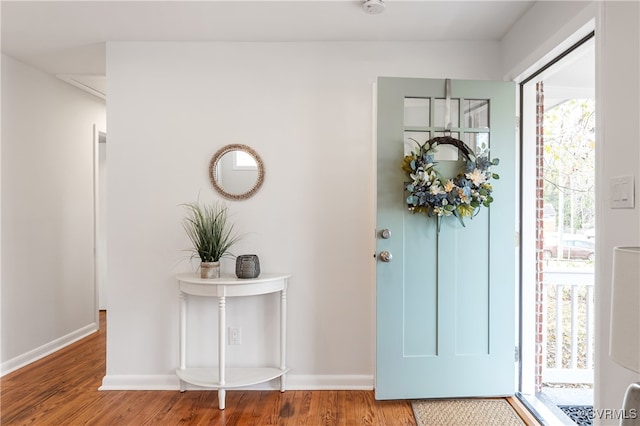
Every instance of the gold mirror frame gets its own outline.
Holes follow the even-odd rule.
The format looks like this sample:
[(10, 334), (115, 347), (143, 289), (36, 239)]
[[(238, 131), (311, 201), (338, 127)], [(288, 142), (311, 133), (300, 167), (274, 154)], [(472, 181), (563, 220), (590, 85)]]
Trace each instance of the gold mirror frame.
[[(255, 150), (246, 145), (240, 144), (231, 144), (223, 147), (214, 154), (210, 161), (209, 168), (209, 174), (210, 180), (214, 188), (224, 197), (231, 200), (243, 200), (252, 196), (262, 186), (264, 179), (264, 166), (262, 160)], [(255, 184), (246, 192), (239, 194), (233, 194), (226, 191), (218, 182), (216, 178), (220, 159), (226, 154), (234, 151), (242, 151), (252, 156), (256, 163), (258, 175)]]

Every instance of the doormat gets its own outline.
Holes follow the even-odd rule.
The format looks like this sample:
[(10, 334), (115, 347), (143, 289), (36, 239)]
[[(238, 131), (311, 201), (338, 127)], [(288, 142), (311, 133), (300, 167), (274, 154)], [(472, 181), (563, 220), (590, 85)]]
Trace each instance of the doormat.
[(418, 400), (412, 401), (413, 412), (418, 426), (443, 426), (447, 425), (464, 426), (526, 426), (512, 406), (505, 399), (451, 399), (447, 400), (433, 399), (431, 400)]
[(588, 405), (577, 406), (563, 405), (557, 405), (572, 421), (578, 425), (583, 426), (591, 426), (593, 417), (593, 407)]

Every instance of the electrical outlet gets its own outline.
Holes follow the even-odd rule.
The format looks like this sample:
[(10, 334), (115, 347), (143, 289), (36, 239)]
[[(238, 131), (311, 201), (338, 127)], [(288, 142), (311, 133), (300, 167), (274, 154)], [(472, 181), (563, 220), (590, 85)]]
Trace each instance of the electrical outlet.
[(229, 327), (229, 345), (240, 345), (241, 343), (241, 328), (239, 327)]

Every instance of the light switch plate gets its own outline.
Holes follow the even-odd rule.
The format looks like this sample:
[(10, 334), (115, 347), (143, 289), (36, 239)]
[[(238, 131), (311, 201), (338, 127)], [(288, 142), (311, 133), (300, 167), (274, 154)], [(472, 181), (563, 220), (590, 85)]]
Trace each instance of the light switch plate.
[(635, 197), (634, 176), (622, 176), (618, 177), (614, 177), (610, 179), (611, 208), (634, 208), (635, 204)]

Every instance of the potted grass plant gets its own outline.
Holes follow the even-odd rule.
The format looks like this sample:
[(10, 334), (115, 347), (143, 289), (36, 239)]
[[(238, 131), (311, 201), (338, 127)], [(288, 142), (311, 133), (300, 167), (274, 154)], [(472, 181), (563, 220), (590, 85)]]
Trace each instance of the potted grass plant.
[(220, 258), (232, 255), (229, 250), (240, 238), (234, 231), (234, 226), (228, 221), (228, 207), (222, 202), (201, 205), (199, 201), (183, 204), (187, 212), (182, 224), (193, 245), (192, 252), (192, 257), (198, 257), (202, 260), (200, 266), (202, 279), (220, 278)]

